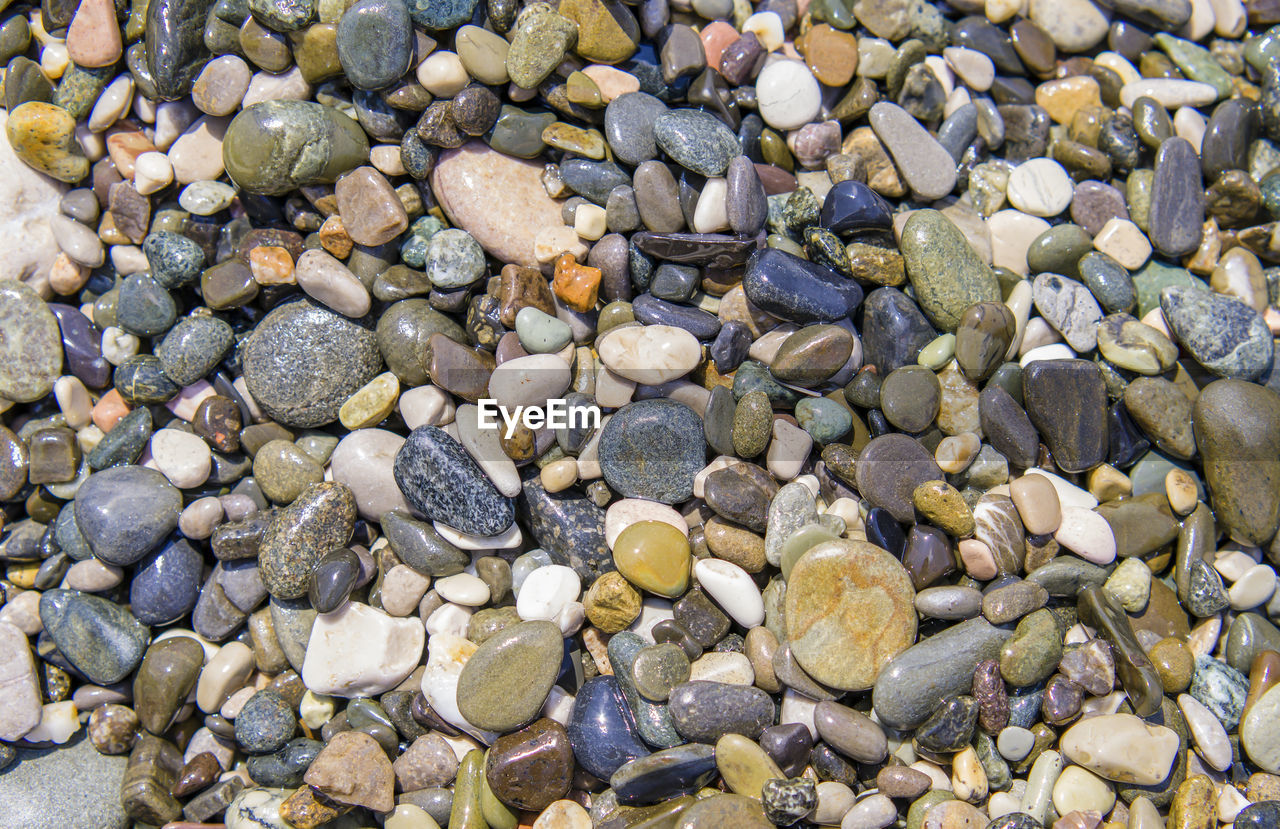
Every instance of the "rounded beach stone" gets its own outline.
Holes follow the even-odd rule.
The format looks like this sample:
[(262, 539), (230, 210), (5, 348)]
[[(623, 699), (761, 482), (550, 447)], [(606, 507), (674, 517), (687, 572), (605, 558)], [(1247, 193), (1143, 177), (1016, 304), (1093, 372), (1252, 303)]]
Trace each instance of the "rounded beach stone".
[(816, 681), (841, 690), (864, 690), (872, 687), (882, 667), (916, 640), (915, 592), (909, 575), (898, 561), (879, 547), (865, 542), (841, 540), (822, 543), (808, 550), (793, 566), (786, 596), (787, 637), (796, 660)]
[(307, 299), (302, 299), (276, 308), (259, 323), (243, 346), (244, 379), (249, 392), (268, 415), (283, 425), (307, 428), (333, 423), (343, 402), (378, 373), (382, 365), (374, 331), (357, 322), (334, 313)]
[(627, 498), (644, 498), (670, 504), (686, 501), (692, 494), (694, 477), (705, 465), (705, 440), (701, 419), (695, 411), (682, 403), (667, 399), (654, 399), (628, 404), (612, 416), (602, 431), (599, 446), (600, 466), (605, 479), (614, 490)]

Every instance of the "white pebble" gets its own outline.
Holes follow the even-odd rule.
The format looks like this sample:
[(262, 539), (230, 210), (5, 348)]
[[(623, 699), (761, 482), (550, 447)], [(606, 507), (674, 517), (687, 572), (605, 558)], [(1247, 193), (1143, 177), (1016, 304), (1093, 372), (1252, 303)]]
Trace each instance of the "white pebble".
[(435, 591), (446, 601), (469, 607), (478, 607), (487, 603), (490, 597), (490, 590), (487, 584), (477, 576), (466, 573), (459, 573), (454, 575), (438, 579), (435, 583)]
[(211, 469), (211, 449), (199, 436), (176, 429), (161, 429), (153, 434), (149, 443), (151, 454), (157, 468), (172, 484), (180, 489), (188, 489), (201, 485), (208, 479)]
[(1092, 510), (1063, 505), (1061, 522), (1054, 536), (1059, 544), (1094, 564), (1107, 565), (1116, 558), (1116, 540), (1109, 524), (1104, 517)]
[(769, 126), (783, 130), (797, 129), (813, 120), (821, 109), (821, 91), (818, 83), (808, 68), (800, 61), (780, 59), (767, 64), (758, 77), (756, 83), (758, 109), (761, 116)]
[(140, 341), (138, 337), (114, 326), (109, 326), (103, 330), (101, 345), (102, 354), (111, 364), (117, 366), (138, 353), (140, 346)]
[(1026, 213), (1045, 218), (1058, 215), (1070, 204), (1074, 188), (1070, 177), (1060, 163), (1048, 158), (1035, 158), (1020, 164), (1010, 175), (1006, 195), (1013, 206)]
[(146, 195), (158, 192), (168, 186), (173, 180), (173, 168), (167, 156), (159, 152), (146, 152), (137, 157), (135, 164), (134, 185), (139, 194)]
[(521, 620), (554, 620), (567, 603), (577, 600), (581, 592), (581, 579), (574, 570), (566, 566), (553, 564), (538, 568), (528, 575), (521, 586), (517, 597), (516, 610)]
[(765, 619), (765, 610), (762, 595), (751, 576), (739, 566), (728, 561), (712, 558), (706, 558), (696, 561), (693, 567), (694, 576), (705, 592), (738, 624), (747, 629), (761, 625)]

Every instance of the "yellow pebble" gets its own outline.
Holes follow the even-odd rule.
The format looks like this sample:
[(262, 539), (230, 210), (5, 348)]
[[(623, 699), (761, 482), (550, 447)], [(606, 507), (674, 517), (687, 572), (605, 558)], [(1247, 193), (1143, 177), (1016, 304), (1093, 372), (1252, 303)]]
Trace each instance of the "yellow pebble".
[(351, 431), (376, 425), (385, 419), (394, 409), (399, 396), (399, 383), (393, 372), (384, 372), (374, 378), (358, 390), (343, 403), (339, 411), (339, 419), (342, 425)]

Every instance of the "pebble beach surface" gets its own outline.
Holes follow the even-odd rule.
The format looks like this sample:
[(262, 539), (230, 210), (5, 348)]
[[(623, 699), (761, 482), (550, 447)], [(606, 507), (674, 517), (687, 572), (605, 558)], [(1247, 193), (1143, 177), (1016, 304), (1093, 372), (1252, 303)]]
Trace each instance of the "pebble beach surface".
[(1278, 829), (1280, 820), (1280, 92), (1280, 0), (78, 0), (0, 3), (0, 753), (0, 829), (769, 829)]

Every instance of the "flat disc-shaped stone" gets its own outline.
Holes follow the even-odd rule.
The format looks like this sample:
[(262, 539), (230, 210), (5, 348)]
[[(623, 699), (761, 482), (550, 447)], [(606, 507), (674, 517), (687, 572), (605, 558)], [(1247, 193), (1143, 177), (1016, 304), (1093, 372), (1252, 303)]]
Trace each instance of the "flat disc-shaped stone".
[(62, 368), (63, 357), (62, 340), (57, 320), (35, 291), (24, 283), (9, 278), (0, 285), (0, 397), (17, 402), (30, 402), (40, 399), (49, 393)]
[(837, 539), (817, 545), (804, 554), (792, 569), (785, 600), (787, 634), (795, 660), (818, 682), (843, 690), (864, 690), (872, 686), (881, 668), (916, 640), (915, 594), (909, 574), (893, 556), (871, 543)]
[(599, 444), (599, 457), (604, 478), (611, 488), (628, 498), (643, 498), (669, 504), (685, 501), (692, 495), (693, 477), (705, 464), (705, 440), (701, 418), (686, 405), (669, 399), (652, 399), (629, 404), (618, 411), (605, 426)]
[(463, 666), (458, 682), (459, 709), (468, 722), (482, 729), (505, 732), (518, 728), (537, 716), (559, 672), (562, 653), (562, 635), (554, 623), (546, 621), (527, 621), (504, 629), (485, 641)]

